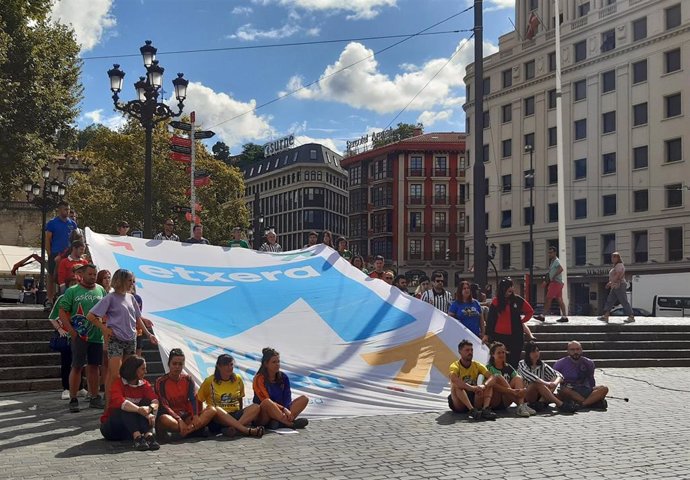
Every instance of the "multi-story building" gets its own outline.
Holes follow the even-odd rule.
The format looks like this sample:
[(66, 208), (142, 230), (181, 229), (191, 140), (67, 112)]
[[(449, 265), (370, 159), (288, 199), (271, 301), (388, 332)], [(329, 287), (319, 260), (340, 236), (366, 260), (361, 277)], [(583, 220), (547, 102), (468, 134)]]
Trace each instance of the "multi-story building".
[[(278, 235), (278, 241), (285, 251), (302, 248), (307, 242), (308, 231), (315, 231), (331, 230), (335, 238), (345, 235), (347, 230), (347, 211), (348, 203), (346, 174), (341, 165), (342, 156), (319, 144), (310, 143), (274, 153), (244, 169), (245, 189), (245, 196), (255, 227), (261, 229), (274, 228)], [(263, 231), (254, 234), (262, 235)]]
[[(611, 252), (620, 251), (629, 275), (690, 270), (690, 207), (687, 193), (690, 176), (688, 160), (690, 93), (687, 71), (690, 61), (690, 3), (678, 0), (561, 0), (561, 26), (562, 104), (564, 165), (566, 245), (571, 310), (598, 310), (604, 302)], [(557, 201), (556, 111), (554, 3), (550, 1), (520, 0), (516, 2), (517, 30), (500, 37), (499, 51), (484, 59), (484, 112), (475, 112), (473, 100), (466, 104), (469, 145), (473, 145), (473, 116), (483, 114), (484, 154), (487, 190), (486, 209), (488, 243), (498, 245), (495, 263), (501, 275), (510, 275), (522, 281), (534, 256), (535, 279), (547, 272), (547, 246), (557, 243), (558, 206)], [(535, 208), (529, 206), (528, 172), (530, 160), (524, 146), (533, 145)], [(473, 64), (466, 72), (467, 98), (472, 100)], [(529, 250), (528, 226), (534, 220), (534, 252)], [(468, 245), (473, 234), (468, 222)]]
[(451, 287), (456, 283), (463, 266), (464, 236), (465, 141), (462, 133), (433, 133), (423, 134), (418, 130), (415, 136), (346, 157), (342, 163), (348, 173), (349, 197), (349, 228), (351, 250), (368, 258), (380, 254), (401, 273), (405, 273), (414, 284), (422, 276), (438, 271), (443, 273)]

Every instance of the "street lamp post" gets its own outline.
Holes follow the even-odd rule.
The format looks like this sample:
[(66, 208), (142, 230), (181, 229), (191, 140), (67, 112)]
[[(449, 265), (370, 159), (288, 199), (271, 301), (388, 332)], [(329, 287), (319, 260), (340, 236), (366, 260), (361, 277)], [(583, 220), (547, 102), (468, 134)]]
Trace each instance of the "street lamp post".
[(491, 265), (494, 270), (495, 274), (496, 282), (496, 287), (498, 290), (499, 279), (499, 275), (496, 267), (493, 261), (495, 257), (497, 249), (497, 246), (493, 243), (489, 246), (487, 246), (487, 256), (489, 264)]
[(39, 197), (42, 214), (41, 235), (41, 257), (40, 274), (37, 294), (36, 295), (36, 304), (44, 304), (47, 298), (45, 277), (46, 253), (46, 236), (45, 231), (47, 220), (47, 215), (49, 204), (52, 205), (54, 201), (63, 197), (66, 192), (66, 188), (64, 184), (55, 180), (50, 180), (51, 169), (48, 165), (41, 169), (41, 174), (43, 181), (43, 188), (38, 184), (34, 184), (27, 181), (23, 187), (28, 200), (32, 200), (37, 204)]
[(533, 198), (535, 175), (534, 176), (533, 157), (534, 146), (530, 144), (524, 147), (525, 151), (529, 153), (530, 165), (528, 173), (525, 177), (529, 182), (530, 221), (529, 224), (529, 248), (530, 252), (529, 265), (529, 273), (528, 300), (530, 303), (534, 303), (534, 296), (532, 287), (534, 283), (533, 279), (534, 257), (533, 231), (534, 215)]
[(115, 108), (138, 120), (145, 130), (145, 163), (144, 186), (144, 238), (151, 238), (152, 234), (152, 135), (154, 126), (158, 123), (181, 115), (184, 105), (188, 81), (184, 79), (182, 73), (178, 73), (176, 78), (172, 81), (178, 103), (178, 112), (173, 112), (169, 106), (164, 103), (158, 102), (159, 93), (162, 86), (164, 69), (160, 66), (155, 58), (157, 50), (148, 39), (140, 49), (147, 72), (146, 77), (140, 77), (134, 85), (138, 98), (125, 103), (119, 102), (119, 93), (122, 89), (125, 72), (120, 69), (118, 64), (114, 64), (112, 69), (107, 72), (110, 79), (110, 87)]

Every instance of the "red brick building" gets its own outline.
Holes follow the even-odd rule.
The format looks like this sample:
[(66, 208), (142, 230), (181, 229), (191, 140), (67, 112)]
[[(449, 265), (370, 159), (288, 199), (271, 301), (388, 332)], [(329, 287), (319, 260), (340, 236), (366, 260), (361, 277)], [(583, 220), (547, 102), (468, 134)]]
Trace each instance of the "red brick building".
[(442, 271), (448, 280), (447, 285), (454, 287), (464, 266), (465, 200), (465, 133), (439, 132), (418, 135), (377, 148), (348, 156), (342, 160), (342, 165), (348, 173), (349, 203), (349, 237), (351, 250), (368, 258), (382, 254), (388, 263), (414, 281), (423, 274), (429, 275), (436, 271)]

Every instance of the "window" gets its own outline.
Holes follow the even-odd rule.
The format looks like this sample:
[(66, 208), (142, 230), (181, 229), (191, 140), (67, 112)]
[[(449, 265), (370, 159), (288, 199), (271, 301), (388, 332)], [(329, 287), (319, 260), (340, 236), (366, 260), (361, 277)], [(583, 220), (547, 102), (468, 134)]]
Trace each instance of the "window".
[(532, 257), (533, 257), (532, 253), (532, 244), (529, 242), (523, 242), (523, 257), (524, 263), (523, 268), (528, 269), (532, 266), (533, 262)]
[(681, 61), (680, 48), (665, 52), (665, 60), (665, 73), (669, 73), (674, 72), (680, 70), (681, 66)]
[(635, 263), (648, 262), (648, 235), (647, 231), (640, 231), (636, 232), (633, 232), (633, 260)]
[(648, 123), (648, 114), (647, 101), (633, 106), (633, 126), (637, 126), (644, 125)]
[(483, 112), (483, 118), (482, 116), (483, 122), (483, 128), (485, 129), (490, 127), (490, 113), (488, 110)]
[(533, 60), (528, 62), (527, 61), (524, 65), (525, 76), (525, 80), (534, 78), (535, 74), (535, 61)]
[(638, 190), (633, 192), (633, 206), (634, 212), (644, 212), (648, 211), (648, 190)]
[(602, 242), (601, 241), (602, 249), (602, 264), (609, 264), (611, 261), (611, 254), (616, 251), (615, 246), (615, 234), (605, 234), (601, 236)]
[(583, 61), (586, 59), (586, 41), (584, 40), (574, 44), (574, 59), (575, 63)]
[(682, 142), (681, 138), (665, 140), (665, 157), (666, 163), (668, 163), (682, 160)]
[(603, 212), (603, 216), (608, 216), (615, 215), (617, 210), (616, 199), (616, 194), (611, 194), (609, 195), (603, 195), (602, 198)]
[(501, 224), (501, 228), (510, 228), (512, 224), (512, 210), (504, 210), (503, 212), (502, 210)]
[(506, 104), (508, 105), (504, 105), (501, 107), (502, 115), (502, 122), (504, 123), (511, 122), (512, 120), (512, 104)]
[(315, 149), (311, 149), (310, 152), (310, 159), (312, 160), (316, 160), (317, 158), (317, 151)]
[(421, 204), (422, 194), (422, 185), (420, 184), (411, 184), (410, 187), (410, 203), (417, 204)]
[(633, 84), (641, 83), (647, 81), (647, 60), (642, 60), (632, 64), (633, 74)]
[(503, 88), (507, 88), (512, 86), (512, 69), (508, 69), (503, 71), (502, 72), (502, 84)]
[(556, 69), (556, 56), (555, 52), (550, 52), (547, 59), (548, 61), (548, 66), (549, 72), (554, 72)]
[(549, 203), (548, 206), (548, 222), (550, 223), (554, 223), (558, 221), (558, 203)]
[(434, 212), (434, 232), (447, 232), (447, 223), (446, 212)]
[(574, 101), (582, 100), (586, 98), (587, 91), (586, 86), (586, 80), (585, 79), (574, 82), (573, 81)]
[(587, 123), (586, 119), (582, 119), (574, 121), (574, 136), (575, 140), (580, 140), (586, 138), (587, 134), (586, 129), (587, 131)]
[(681, 10), (680, 3), (669, 8), (665, 9), (665, 26), (666, 30), (672, 29), (677, 27), (681, 25)]
[(501, 269), (505, 270), (510, 269), (511, 265), (511, 244), (500, 244)]
[(502, 141), (502, 156), (503, 158), (510, 157), (512, 154), (512, 141), (511, 139), (507, 139)]
[(633, 169), (648, 168), (648, 146), (642, 146), (633, 148)]
[(676, 184), (665, 185), (665, 204), (666, 208), (682, 207), (683, 203), (683, 186), (680, 182)]
[(587, 175), (587, 161), (585, 157), (581, 159), (576, 159), (574, 162), (574, 179), (577, 180), (581, 179), (585, 179)]
[(583, 4), (578, 5), (577, 11), (578, 17), (582, 17), (587, 15), (589, 13), (590, 9), (590, 2), (588, 1), (586, 2), (581, 3)]
[(550, 127), (548, 130), (548, 146), (551, 147), (557, 145), (557, 128), (555, 127)]
[(614, 152), (603, 154), (602, 159), (602, 174), (610, 174), (616, 172), (616, 153)]
[(434, 191), (435, 203), (445, 203), (447, 198), (447, 192), (446, 185), (444, 184), (434, 184)]
[(524, 99), (524, 117), (534, 115), (535, 111), (535, 100), (533, 96)]
[(666, 231), (667, 245), (667, 255), (668, 261), (677, 261), (683, 259), (683, 248), (682, 227), (676, 227), (672, 228), (668, 228)]
[(528, 189), (532, 187), (533, 185), (534, 180), (532, 172), (532, 170), (525, 170), (524, 173), (524, 189)]
[(528, 9), (529, 11), (533, 11), (537, 9), (538, 7), (539, 0), (529, 0), (528, 3)]
[(502, 175), (502, 192), (507, 193), (505, 192), (510, 192), (512, 189), (512, 174)]
[(616, 85), (615, 70), (613, 70), (602, 73), (602, 93), (605, 93), (616, 90)]
[(489, 178), (485, 178), (484, 183), (485, 196), (488, 196), (490, 193), (490, 185)]
[(552, 109), (556, 108), (556, 101), (557, 99), (556, 90), (554, 89), (548, 91), (548, 109)]
[(350, 185), (359, 185), (361, 182), (361, 166), (354, 166), (349, 169), (349, 181)]
[(665, 114), (665, 118), (675, 117), (681, 115), (681, 93), (675, 93), (677, 94), (669, 95), (664, 97)]
[(646, 16), (636, 20), (632, 22), (633, 40), (635, 42), (643, 39), (647, 37), (647, 20)]
[(601, 34), (601, 51), (604, 52), (609, 51), (615, 49), (616, 44), (615, 43), (615, 29), (610, 30), (606, 31)]
[(573, 246), (576, 266), (581, 266), (586, 264), (586, 237), (573, 237)]
[(524, 207), (523, 211), (524, 223), (525, 226), (532, 224), (534, 216), (534, 207)]
[(423, 175), (423, 161), (422, 157), (415, 156), (410, 158), (408, 176), (412, 176), (419, 177)]
[(410, 239), (409, 242), (409, 258), (413, 260), (417, 260), (421, 259), (422, 249), (422, 239)]
[(557, 165), (549, 165), (548, 168), (548, 181), (550, 185), (556, 184), (558, 181), (557, 169)]
[(575, 219), (583, 219), (587, 217), (587, 199), (578, 199), (574, 201), (575, 215)]
[(422, 212), (409, 212), (409, 232), (422, 232)]
[(489, 150), (489, 145), (487, 144), (483, 146), (482, 156), (483, 154), (483, 162), (485, 162), (485, 163), (490, 161)]
[(487, 77), (483, 79), (483, 93), (485, 96), (491, 93), (491, 86), (490, 77)]
[(616, 131), (616, 111), (606, 112), (606, 113), (602, 114), (602, 133), (604, 134), (611, 133)]
[[(471, 132), (471, 125), (470, 116), (468, 115), (465, 122), (466, 124), (465, 129), (468, 134)], [(469, 98), (469, 97), (470, 96), (466, 97)]]
[(531, 145), (529, 146), (535, 147), (534, 138), (534, 133), (529, 133), (524, 135), (524, 146)]

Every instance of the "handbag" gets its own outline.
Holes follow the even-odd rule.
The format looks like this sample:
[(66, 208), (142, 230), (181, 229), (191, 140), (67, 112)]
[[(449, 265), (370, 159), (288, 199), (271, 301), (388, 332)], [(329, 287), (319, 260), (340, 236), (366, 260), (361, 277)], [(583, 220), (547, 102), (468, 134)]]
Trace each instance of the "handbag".
[(60, 335), (57, 331), (53, 331), (53, 333), (50, 339), (49, 344), (50, 348), (54, 351), (62, 353), (67, 351), (71, 348), (70, 341), (69, 337)]

